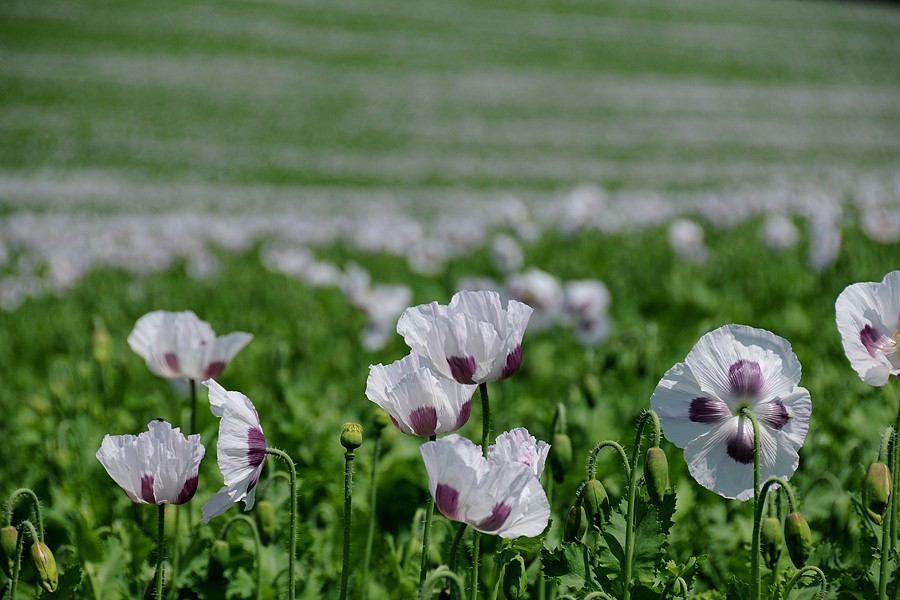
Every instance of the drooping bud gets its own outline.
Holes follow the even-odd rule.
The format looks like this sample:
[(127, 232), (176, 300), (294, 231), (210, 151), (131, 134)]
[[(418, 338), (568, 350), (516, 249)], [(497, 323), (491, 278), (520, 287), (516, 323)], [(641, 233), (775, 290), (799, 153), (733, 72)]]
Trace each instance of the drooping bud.
[(13, 526), (8, 526), (0, 529), (0, 567), (8, 578), (12, 579), (15, 566), (17, 545), (18, 541), (18, 530)]
[(587, 516), (583, 506), (573, 506), (568, 510), (564, 526), (563, 540), (567, 542), (573, 542), (580, 541), (585, 534), (587, 529)]
[(210, 551), (210, 561), (211, 567), (220, 572), (224, 570), (230, 559), (230, 545), (224, 540), (218, 539), (213, 542)]
[(667, 458), (663, 450), (658, 447), (653, 447), (648, 449), (645, 457), (644, 470), (646, 484), (651, 501), (657, 504), (661, 503), (669, 486), (669, 474)]
[(587, 403), (590, 408), (594, 408), (601, 393), (601, 386), (600, 381), (596, 374), (592, 373), (588, 373), (584, 375), (582, 383), (582, 392)]
[(556, 483), (562, 483), (571, 465), (573, 456), (573, 452), (571, 440), (566, 433), (557, 433), (552, 436), (552, 441), (549, 453), (549, 459), (551, 471), (553, 478)]
[(777, 518), (773, 517), (765, 517), (761, 524), (761, 537), (762, 553), (766, 564), (769, 569), (774, 569), (782, 552), (782, 547), (783, 537), (781, 524)]
[(58, 572), (55, 559), (49, 548), (43, 542), (37, 542), (31, 545), (30, 552), (33, 564), (38, 575), (41, 587), (50, 593), (55, 592), (58, 586)]
[(863, 484), (862, 497), (863, 506), (868, 518), (876, 524), (881, 525), (890, 505), (892, 485), (892, 477), (887, 464), (876, 462), (869, 465)]
[(362, 443), (362, 436), (363, 426), (357, 423), (345, 423), (343, 426), (340, 439), (341, 443), (348, 453), (352, 454)]
[(256, 502), (255, 513), (256, 519), (261, 539), (265, 545), (275, 538), (277, 527), (277, 523), (274, 506), (271, 501), (264, 499)]
[(830, 521), (832, 533), (835, 537), (841, 537), (847, 534), (848, 530), (849, 517), (850, 513), (850, 498), (848, 494), (844, 493), (838, 493), (833, 498), (831, 509), (831, 516)]
[(507, 600), (520, 600), (527, 597), (527, 580), (525, 566), (522, 556), (517, 554), (506, 567), (503, 579), (503, 592)]
[(810, 528), (804, 516), (800, 512), (795, 512), (788, 515), (785, 521), (784, 528), (784, 532), (785, 544), (792, 562), (797, 569), (803, 568), (810, 554), (812, 545)]
[(582, 497), (582, 505), (584, 508), (589, 522), (599, 528), (607, 521), (611, 510), (610, 502), (605, 489), (600, 481), (593, 479), (586, 483)]

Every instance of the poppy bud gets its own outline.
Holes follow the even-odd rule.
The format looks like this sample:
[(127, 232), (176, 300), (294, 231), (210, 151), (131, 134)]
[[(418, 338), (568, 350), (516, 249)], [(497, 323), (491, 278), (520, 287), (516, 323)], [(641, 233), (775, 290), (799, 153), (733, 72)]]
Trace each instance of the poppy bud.
[(803, 567), (809, 557), (811, 549), (811, 532), (807, 521), (801, 513), (796, 512), (788, 515), (785, 521), (784, 530), (784, 534), (785, 544), (788, 550), (789, 555), (795, 567), (799, 569)]
[(862, 501), (866, 514), (870, 520), (877, 524), (881, 525), (890, 505), (892, 486), (892, 477), (887, 464), (876, 462), (869, 465), (863, 484)]
[(223, 570), (230, 560), (230, 545), (224, 540), (218, 539), (213, 542), (210, 551), (210, 558), (211, 566), (215, 566), (219, 571)]
[(96, 362), (100, 363), (109, 362), (111, 357), (111, 337), (108, 331), (102, 325), (95, 328), (92, 335), (92, 354)]
[(55, 592), (58, 586), (58, 572), (55, 559), (49, 548), (43, 542), (37, 542), (31, 545), (30, 551), (33, 564), (37, 572), (41, 587), (51, 593)]
[(844, 536), (848, 531), (848, 525), (850, 510), (850, 498), (848, 494), (844, 493), (839, 493), (834, 496), (832, 503), (830, 523), (832, 527), (832, 532), (837, 536)]
[(390, 415), (387, 411), (382, 408), (378, 407), (375, 411), (374, 415), (373, 424), (377, 434), (387, 426), (390, 422)]
[(608, 518), (611, 508), (609, 499), (605, 489), (600, 481), (593, 479), (587, 482), (583, 491), (582, 502), (587, 516), (590, 523), (601, 529)]
[(506, 600), (519, 600), (527, 597), (527, 580), (524, 561), (521, 555), (516, 555), (506, 567), (503, 579), (503, 589)]
[(571, 440), (567, 434), (563, 433), (557, 433), (553, 435), (551, 447), (549, 453), (550, 466), (554, 481), (561, 484), (564, 480), (565, 476), (571, 465), (573, 456), (573, 452)]
[(587, 517), (583, 506), (573, 506), (568, 510), (564, 526), (563, 540), (567, 542), (573, 542), (580, 541), (586, 532), (587, 526)]
[(767, 517), (763, 519), (761, 526), (761, 539), (762, 551), (766, 564), (769, 569), (774, 569), (781, 554), (781, 548), (783, 540), (782, 528), (778, 519), (774, 517)]
[(258, 528), (261, 535), (261, 539), (264, 544), (268, 544), (275, 536), (277, 526), (277, 522), (275, 514), (275, 509), (271, 501), (263, 499), (256, 503), (255, 513)]
[(363, 429), (362, 425), (355, 423), (344, 423), (342, 430), (340, 440), (347, 452), (352, 454), (354, 450), (361, 446), (362, 442), (362, 433)]
[(18, 530), (13, 526), (8, 526), (0, 529), (0, 567), (8, 578), (12, 579), (15, 566), (18, 537)]
[(658, 447), (651, 447), (646, 453), (644, 466), (645, 478), (648, 491), (651, 501), (657, 504), (661, 503), (669, 486), (669, 479), (667, 458), (663, 450)]

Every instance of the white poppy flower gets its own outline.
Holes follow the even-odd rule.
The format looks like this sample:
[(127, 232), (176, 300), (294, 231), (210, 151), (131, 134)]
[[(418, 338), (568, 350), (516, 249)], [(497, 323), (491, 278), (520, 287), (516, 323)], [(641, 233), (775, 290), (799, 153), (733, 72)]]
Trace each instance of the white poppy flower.
[(900, 271), (894, 271), (887, 274), (881, 282), (865, 282), (853, 284), (845, 288), (839, 296), (835, 304), (837, 326), (841, 334), (845, 353), (854, 369), (865, 383), (876, 386), (884, 386), (892, 375), (900, 377)]
[(739, 325), (726, 325), (704, 335), (691, 350), (683, 363), (678, 363), (665, 374), (651, 397), (651, 407), (658, 415), (667, 440), (682, 448), (691, 474), (703, 486), (725, 497), (745, 500), (753, 497), (754, 475), (754, 435), (751, 421), (740, 413), (744, 407), (750, 409), (758, 419), (760, 439), (760, 476), (763, 481), (772, 477), (790, 478), (799, 464), (798, 451), (806, 437), (811, 411), (810, 393), (799, 385), (801, 366), (788, 341), (765, 330)]
[(512, 275), (506, 281), (506, 290), (509, 297), (526, 304), (534, 309), (530, 322), (532, 330), (542, 330), (557, 324), (562, 314), (563, 302), (563, 289), (559, 281), (555, 276), (536, 268), (531, 268), (524, 272)]
[(610, 301), (610, 294), (604, 283), (598, 280), (574, 280), (566, 283), (563, 289), (564, 299), (564, 311), (572, 321), (577, 339), (583, 346), (594, 347), (607, 338), (611, 330), (611, 326), (607, 311)]
[(488, 459), (492, 464), (521, 463), (530, 467), (535, 477), (540, 479), (550, 447), (547, 442), (538, 440), (524, 428), (520, 427), (498, 435), (494, 443), (488, 448)]
[(183, 504), (193, 497), (197, 489), (199, 465), (206, 451), (197, 433), (185, 438), (179, 428), (173, 428), (168, 422), (158, 419), (148, 423), (148, 431), (137, 435), (106, 435), (96, 456), (112, 478), (133, 502), (148, 504)]
[(148, 367), (154, 374), (167, 378), (185, 378), (200, 381), (218, 376), (230, 360), (254, 337), (250, 333), (234, 332), (217, 338), (209, 323), (201, 320), (191, 311), (178, 312), (154, 311), (141, 316), (127, 340), (132, 350), (145, 359)]
[(220, 420), (217, 447), (217, 460), (225, 485), (215, 494), (209, 498), (202, 508), (202, 522), (206, 523), (211, 519), (223, 513), (240, 500), (244, 501), (246, 511), (254, 506), (255, 487), (265, 463), (267, 444), (257, 413), (251, 401), (239, 392), (226, 390), (212, 379), (202, 382), (209, 390), (210, 409)]
[(546, 528), (550, 514), (549, 500), (530, 466), (517, 462), (493, 463), (483, 457), (481, 449), (469, 440), (454, 433), (438, 440), (425, 443), (420, 448), (429, 478), (429, 487), (437, 508), (449, 519), (465, 523), (479, 531), (510, 539), (522, 536), (536, 537)]
[(445, 306), (434, 302), (405, 309), (399, 320), (396, 329), (413, 351), (427, 359), (436, 371), (461, 383), (469, 384), (506, 379), (520, 368), (522, 358), (521, 341), (533, 310), (526, 305), (511, 299), (505, 309), (498, 293), (490, 291), (460, 291), (453, 296), (449, 305)]
[(388, 412), (397, 428), (404, 433), (423, 437), (454, 431), (462, 427), (469, 420), (472, 395), (477, 386), (462, 384), (444, 377), (433, 371), (426, 361), (414, 353), (389, 365), (370, 365), (366, 389), (367, 398)]

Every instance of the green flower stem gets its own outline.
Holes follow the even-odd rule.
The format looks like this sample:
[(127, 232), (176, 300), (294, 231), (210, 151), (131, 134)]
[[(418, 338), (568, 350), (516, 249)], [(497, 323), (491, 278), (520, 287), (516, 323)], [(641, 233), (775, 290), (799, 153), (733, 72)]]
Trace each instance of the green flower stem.
[(165, 503), (158, 504), (158, 531), (156, 561), (155, 597), (157, 600), (162, 599), (164, 574), (165, 532)]
[(897, 549), (898, 535), (898, 520), (897, 516), (898, 508), (898, 495), (900, 495), (900, 477), (897, 476), (900, 471), (900, 444), (897, 443), (897, 432), (900, 431), (900, 403), (898, 403), (898, 411), (894, 427), (893, 445), (892, 447), (891, 460), (889, 464), (892, 477), (892, 497), (891, 508), (889, 517), (890, 521), (890, 535), (891, 543), (890, 548), (892, 551)]
[(352, 467), (355, 456), (353, 452), (348, 450), (344, 453), (345, 461), (344, 496), (343, 543), (343, 554), (342, 571), (340, 593), (339, 600), (346, 600), (349, 586), (350, 564), (351, 528), (352, 504)]
[(455, 535), (452, 541), (450, 549), (449, 566), (450, 570), (456, 573), (458, 569), (458, 562), (459, 548), (462, 542), (463, 537), (467, 529), (467, 524), (460, 522)]
[[(879, 600), (887, 600), (888, 563), (889, 564), (888, 556), (890, 551), (890, 544), (889, 525), (887, 521), (882, 522), (882, 536), (880, 556), (879, 593)], [(893, 509), (889, 508), (887, 518), (890, 519), (893, 513)]]
[(818, 567), (812, 566), (805, 566), (794, 575), (785, 586), (784, 597), (787, 598), (790, 592), (799, 581), (801, 577), (809, 575), (817, 576), (820, 582), (820, 589), (817, 598), (820, 595), (824, 595), (827, 590), (827, 580), (825, 575)]
[(267, 447), (266, 454), (280, 458), (286, 463), (289, 469), (291, 494), (290, 533), (288, 577), (289, 596), (290, 600), (294, 600), (296, 595), (295, 572), (294, 565), (295, 561), (297, 532), (296, 530), (297, 514), (297, 499), (296, 468), (294, 462), (287, 453), (275, 448)]
[(9, 598), (14, 599), (16, 596), (16, 591), (21, 568), (21, 558), (23, 554), (24, 546), (24, 539), (26, 533), (30, 534), (33, 543), (38, 541), (38, 535), (33, 524), (28, 520), (23, 520), (18, 527), (18, 537), (16, 547), (16, 557), (14, 562), (12, 582), (10, 588), (11, 593)]
[(878, 461), (887, 464), (890, 462), (889, 456), (891, 451), (894, 432), (893, 426), (889, 426), (883, 431), (878, 457)]
[(197, 433), (196, 422), (196, 405), (197, 401), (196, 382), (194, 379), (189, 379), (190, 397), (191, 400), (190, 405), (190, 425), (189, 434)]
[[(427, 570), (430, 544), (430, 530), (434, 509), (434, 500), (429, 492), (427, 499), (426, 506), (426, 516), (424, 524), (422, 550), (421, 564), (419, 582), (420, 596), (424, 589)], [(436, 435), (429, 436), (430, 441), (436, 441)]]
[(464, 583), (460, 576), (444, 565), (438, 567), (430, 573), (425, 582), (424, 591), (420, 591), (419, 599), (423, 600), (428, 597), (436, 582), (442, 579), (449, 579), (453, 584), (460, 598), (464, 596)]
[(482, 405), (482, 447), (484, 457), (487, 457), (488, 451), (488, 446), (490, 442), (491, 420), (489, 397), (486, 382), (479, 383), (479, 389)]
[(742, 408), (740, 417), (746, 417), (751, 421), (754, 435), (754, 502), (753, 506), (754, 514), (754, 521), (751, 545), (751, 591), (750, 600), (760, 600), (761, 594), (761, 584), (760, 565), (762, 504), (760, 500), (760, 451), (759, 446), (760, 438), (758, 421), (754, 413), (747, 408)]
[(587, 476), (588, 480), (595, 479), (596, 473), (596, 463), (600, 451), (607, 447), (613, 448), (620, 456), (626, 476), (627, 481), (631, 479), (631, 467), (626, 453), (624, 449), (618, 442), (611, 440), (606, 440), (597, 444), (589, 453), (587, 464)]
[(37, 530), (39, 537), (34, 540), (44, 542), (44, 530), (42, 513), (40, 501), (34, 492), (29, 488), (20, 488), (15, 490), (11, 493), (7, 503), (7, 507), (6, 522), (11, 525), (13, 519), (15, 507), (21, 497), (29, 498), (32, 502), (37, 522)]
[(372, 548), (375, 534), (376, 514), (377, 488), (377, 470), (382, 444), (380, 432), (375, 436), (371, 475), (370, 478), (369, 507), (370, 515), (364, 556), (362, 590), (362, 598), (365, 600), (368, 596), (368, 579), (370, 567)]
[(761, 516), (767, 495), (773, 485), (779, 485), (782, 490), (784, 490), (788, 498), (789, 512), (795, 512), (798, 507), (795, 494), (790, 484), (784, 479), (776, 477), (772, 477), (765, 482), (760, 490), (759, 497), (760, 504), (759, 508), (760, 516)]
[(245, 515), (241, 514), (237, 514), (230, 519), (223, 528), (219, 535), (219, 539), (225, 540), (231, 529), (236, 525), (243, 523), (249, 530), (252, 536), (256, 560), (255, 563), (255, 573), (256, 589), (255, 598), (259, 600), (261, 591), (261, 558), (260, 549), (261, 545), (260, 538), (256, 524), (252, 519)]
[(478, 579), (479, 575), (480, 543), (480, 532), (476, 530), (473, 530), (474, 541), (473, 544), (473, 557), (472, 574), (470, 596), (470, 600), (477, 600), (478, 592), (479, 583)]
[[(539, 566), (537, 587), (538, 589), (538, 600), (546, 600), (546, 582), (542, 566)], [(552, 515), (553, 498), (554, 480), (552, 476), (547, 477), (546, 492), (549, 506), (550, 506)], [(542, 565), (542, 556), (539, 554), (537, 561), (539, 565)]]

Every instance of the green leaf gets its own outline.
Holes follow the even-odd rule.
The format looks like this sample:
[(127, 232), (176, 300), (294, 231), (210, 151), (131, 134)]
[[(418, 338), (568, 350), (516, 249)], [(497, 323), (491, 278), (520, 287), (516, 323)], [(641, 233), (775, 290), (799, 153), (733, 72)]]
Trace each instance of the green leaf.
[[(564, 542), (557, 548), (552, 550), (544, 549), (542, 556), (542, 569), (546, 577), (559, 579), (562, 585), (577, 590), (585, 588), (586, 567), (585, 562), (585, 553), (587, 553), (588, 561), (592, 561), (592, 554), (589, 548), (579, 542)], [(592, 583), (589, 587), (594, 587)]]

